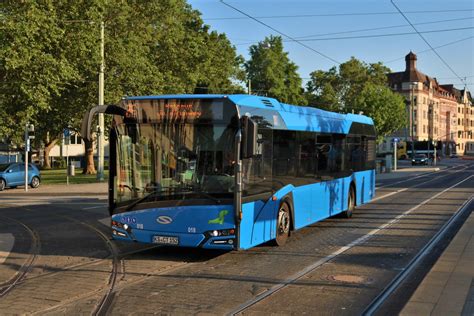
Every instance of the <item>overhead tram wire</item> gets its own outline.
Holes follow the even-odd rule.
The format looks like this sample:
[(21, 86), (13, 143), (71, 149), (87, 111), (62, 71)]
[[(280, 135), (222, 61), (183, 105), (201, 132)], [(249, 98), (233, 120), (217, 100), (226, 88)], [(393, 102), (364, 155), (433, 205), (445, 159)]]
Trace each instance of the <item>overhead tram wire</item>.
[[(270, 19), (293, 18), (300, 18), (319, 17), (354, 16), (360, 16), (383, 15), (388, 15), (399, 14), (396, 12), (388, 11), (386, 12), (368, 12), (354, 13), (356, 12), (348, 13), (339, 13), (317, 14), (312, 14), (290, 15), (276, 15), (272, 16), (242, 17), (231, 17), (209, 18), (204, 19), (208, 21), (215, 20), (238, 20), (250, 18), (263, 19)], [(465, 12), (474, 11), (474, 9), (452, 9), (450, 10), (434, 10), (412, 11), (408, 11), (405, 13), (418, 14), (436, 13), (459, 12)]]
[[(458, 43), (464, 41), (474, 38), (474, 36), (470, 36), (465, 38), (443, 44), (439, 46), (435, 47), (436, 49), (444, 47)], [(400, 57), (398, 58), (383, 62), (385, 64), (391, 63), (396, 61), (405, 59), (405, 57)], [(427, 52), (432, 51), (431, 47), (430, 49), (423, 50), (415, 53), (418, 54), (426, 53)], [(454, 77), (457, 78), (459, 77)]]
[[(442, 80), (455, 79), (459, 79), (456, 77), (442, 77), (440, 78), (436, 78)], [(474, 76), (461, 76), (464, 78), (470, 78), (474, 77)]]
[[(318, 34), (308, 35), (295, 37), (298, 39), (301, 39), (315, 37), (319, 37), (332, 35), (345, 34), (372, 31), (380, 30), (397, 28), (408, 27), (408, 25), (404, 24), (402, 25), (396, 25), (380, 27), (360, 29), (354, 30), (334, 32)], [(414, 23), (414, 25), (423, 25), (440, 23), (460, 21), (466, 20), (470, 20), (474, 19), (474, 17), (464, 17), (466, 18), (449, 19), (433, 21), (426, 22)]]
[(327, 59), (339, 65), (342, 63), (325, 54), (320, 52), (317, 50), (311, 47), (288, 35), (263, 22), (252, 16), (233, 6), (225, 2), (223, 1), (225, 0), (220, 0), (221, 3), (244, 15), (253, 20), (261, 24), (279, 34), (293, 41), (306, 48)]
[[(436, 33), (447, 32), (458, 31), (463, 30), (474, 29), (474, 27), (464, 27), (462, 28), (444, 29), (432, 30), (417, 32), (392, 33), (383, 34), (363, 35), (354, 36), (336, 37), (317, 38), (311, 39), (298, 39), (299, 42), (311, 42), (318, 41), (339, 40), (356, 39), (384, 37), (399, 36), (413, 35), (421, 33)], [(245, 43), (234, 44), (238, 46), (253, 44), (256, 42), (249, 42)], [(292, 42), (290, 41), (283, 41), (286, 42)]]
[(394, 0), (390, 0), (392, 4), (404, 18), (418, 34), (423, 40), (432, 50), (445, 65), (445, 66), (449, 68), (452, 73), (463, 82), (465, 82), (452, 68), (441, 56), (436, 50), (425, 38), (416, 28), (413, 24), (408, 18), (399, 8), (394, 2)]

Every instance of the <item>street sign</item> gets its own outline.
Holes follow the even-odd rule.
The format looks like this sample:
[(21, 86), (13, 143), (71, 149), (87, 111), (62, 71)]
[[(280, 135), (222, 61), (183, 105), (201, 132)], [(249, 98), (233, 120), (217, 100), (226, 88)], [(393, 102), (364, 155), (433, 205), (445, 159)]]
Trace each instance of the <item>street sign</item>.
[(69, 145), (70, 143), (70, 130), (66, 128), (66, 129), (63, 130), (64, 140), (64, 145)]
[(401, 140), (398, 138), (394, 138), (393, 137), (392, 142), (397, 143)]

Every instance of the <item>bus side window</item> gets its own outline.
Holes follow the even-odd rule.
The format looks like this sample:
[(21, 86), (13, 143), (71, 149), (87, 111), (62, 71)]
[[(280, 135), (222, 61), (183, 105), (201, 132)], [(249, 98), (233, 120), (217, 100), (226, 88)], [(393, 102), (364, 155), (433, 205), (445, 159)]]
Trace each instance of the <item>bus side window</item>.
[(257, 151), (256, 155), (250, 158), (244, 159), (242, 160), (243, 168), (243, 184), (244, 182), (243, 192), (244, 196), (249, 196), (272, 191), (272, 130), (263, 128), (258, 129)]
[(274, 189), (277, 190), (282, 187), (293, 182), (296, 174), (295, 170), (296, 140), (296, 132), (284, 130), (274, 130), (273, 136), (274, 140), (273, 145), (273, 171)]
[(332, 139), (331, 135), (316, 135), (315, 153), (316, 157), (315, 156), (316, 164), (315, 177), (321, 181), (330, 180), (333, 178), (330, 173), (330, 169), (329, 154), (331, 150), (332, 144)]
[(316, 162), (315, 157), (315, 137), (314, 133), (308, 132), (298, 132), (298, 136), (297, 157), (296, 166), (297, 164), (297, 174), (298, 182), (301, 182), (301, 184), (305, 184), (312, 183), (315, 173), (315, 166)]

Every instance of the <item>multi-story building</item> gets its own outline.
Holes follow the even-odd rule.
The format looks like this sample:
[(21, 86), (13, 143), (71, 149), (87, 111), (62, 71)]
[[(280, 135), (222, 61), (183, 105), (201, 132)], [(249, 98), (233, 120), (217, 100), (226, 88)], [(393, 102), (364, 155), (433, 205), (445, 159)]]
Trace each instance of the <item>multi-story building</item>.
[(461, 154), (468, 155), (474, 155), (474, 107), (471, 94), (467, 89), (460, 90), (455, 88), (452, 84), (448, 85), (442, 85), (443, 88), (449, 91), (454, 94), (457, 100), (457, 152)]
[(449, 155), (453, 153), (463, 154), (474, 154), (473, 141), (473, 107), (471, 95), (466, 89), (459, 90), (450, 85), (440, 85), (437, 79), (420, 72), (416, 67), (417, 56), (411, 52), (405, 57), (406, 65), (405, 71), (388, 74), (388, 83), (393, 90), (405, 96), (407, 107), (407, 126), (387, 139), (386, 144), (390, 144), (390, 138), (397, 137), (409, 141), (430, 141), (442, 143), (442, 155)]

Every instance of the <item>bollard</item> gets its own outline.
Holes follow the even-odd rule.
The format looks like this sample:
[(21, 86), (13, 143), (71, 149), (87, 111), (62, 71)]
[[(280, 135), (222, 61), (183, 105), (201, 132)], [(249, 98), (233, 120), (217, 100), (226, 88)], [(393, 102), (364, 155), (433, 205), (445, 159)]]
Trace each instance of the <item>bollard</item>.
[(71, 163), (68, 167), (68, 176), (75, 176), (75, 166), (72, 164)]

